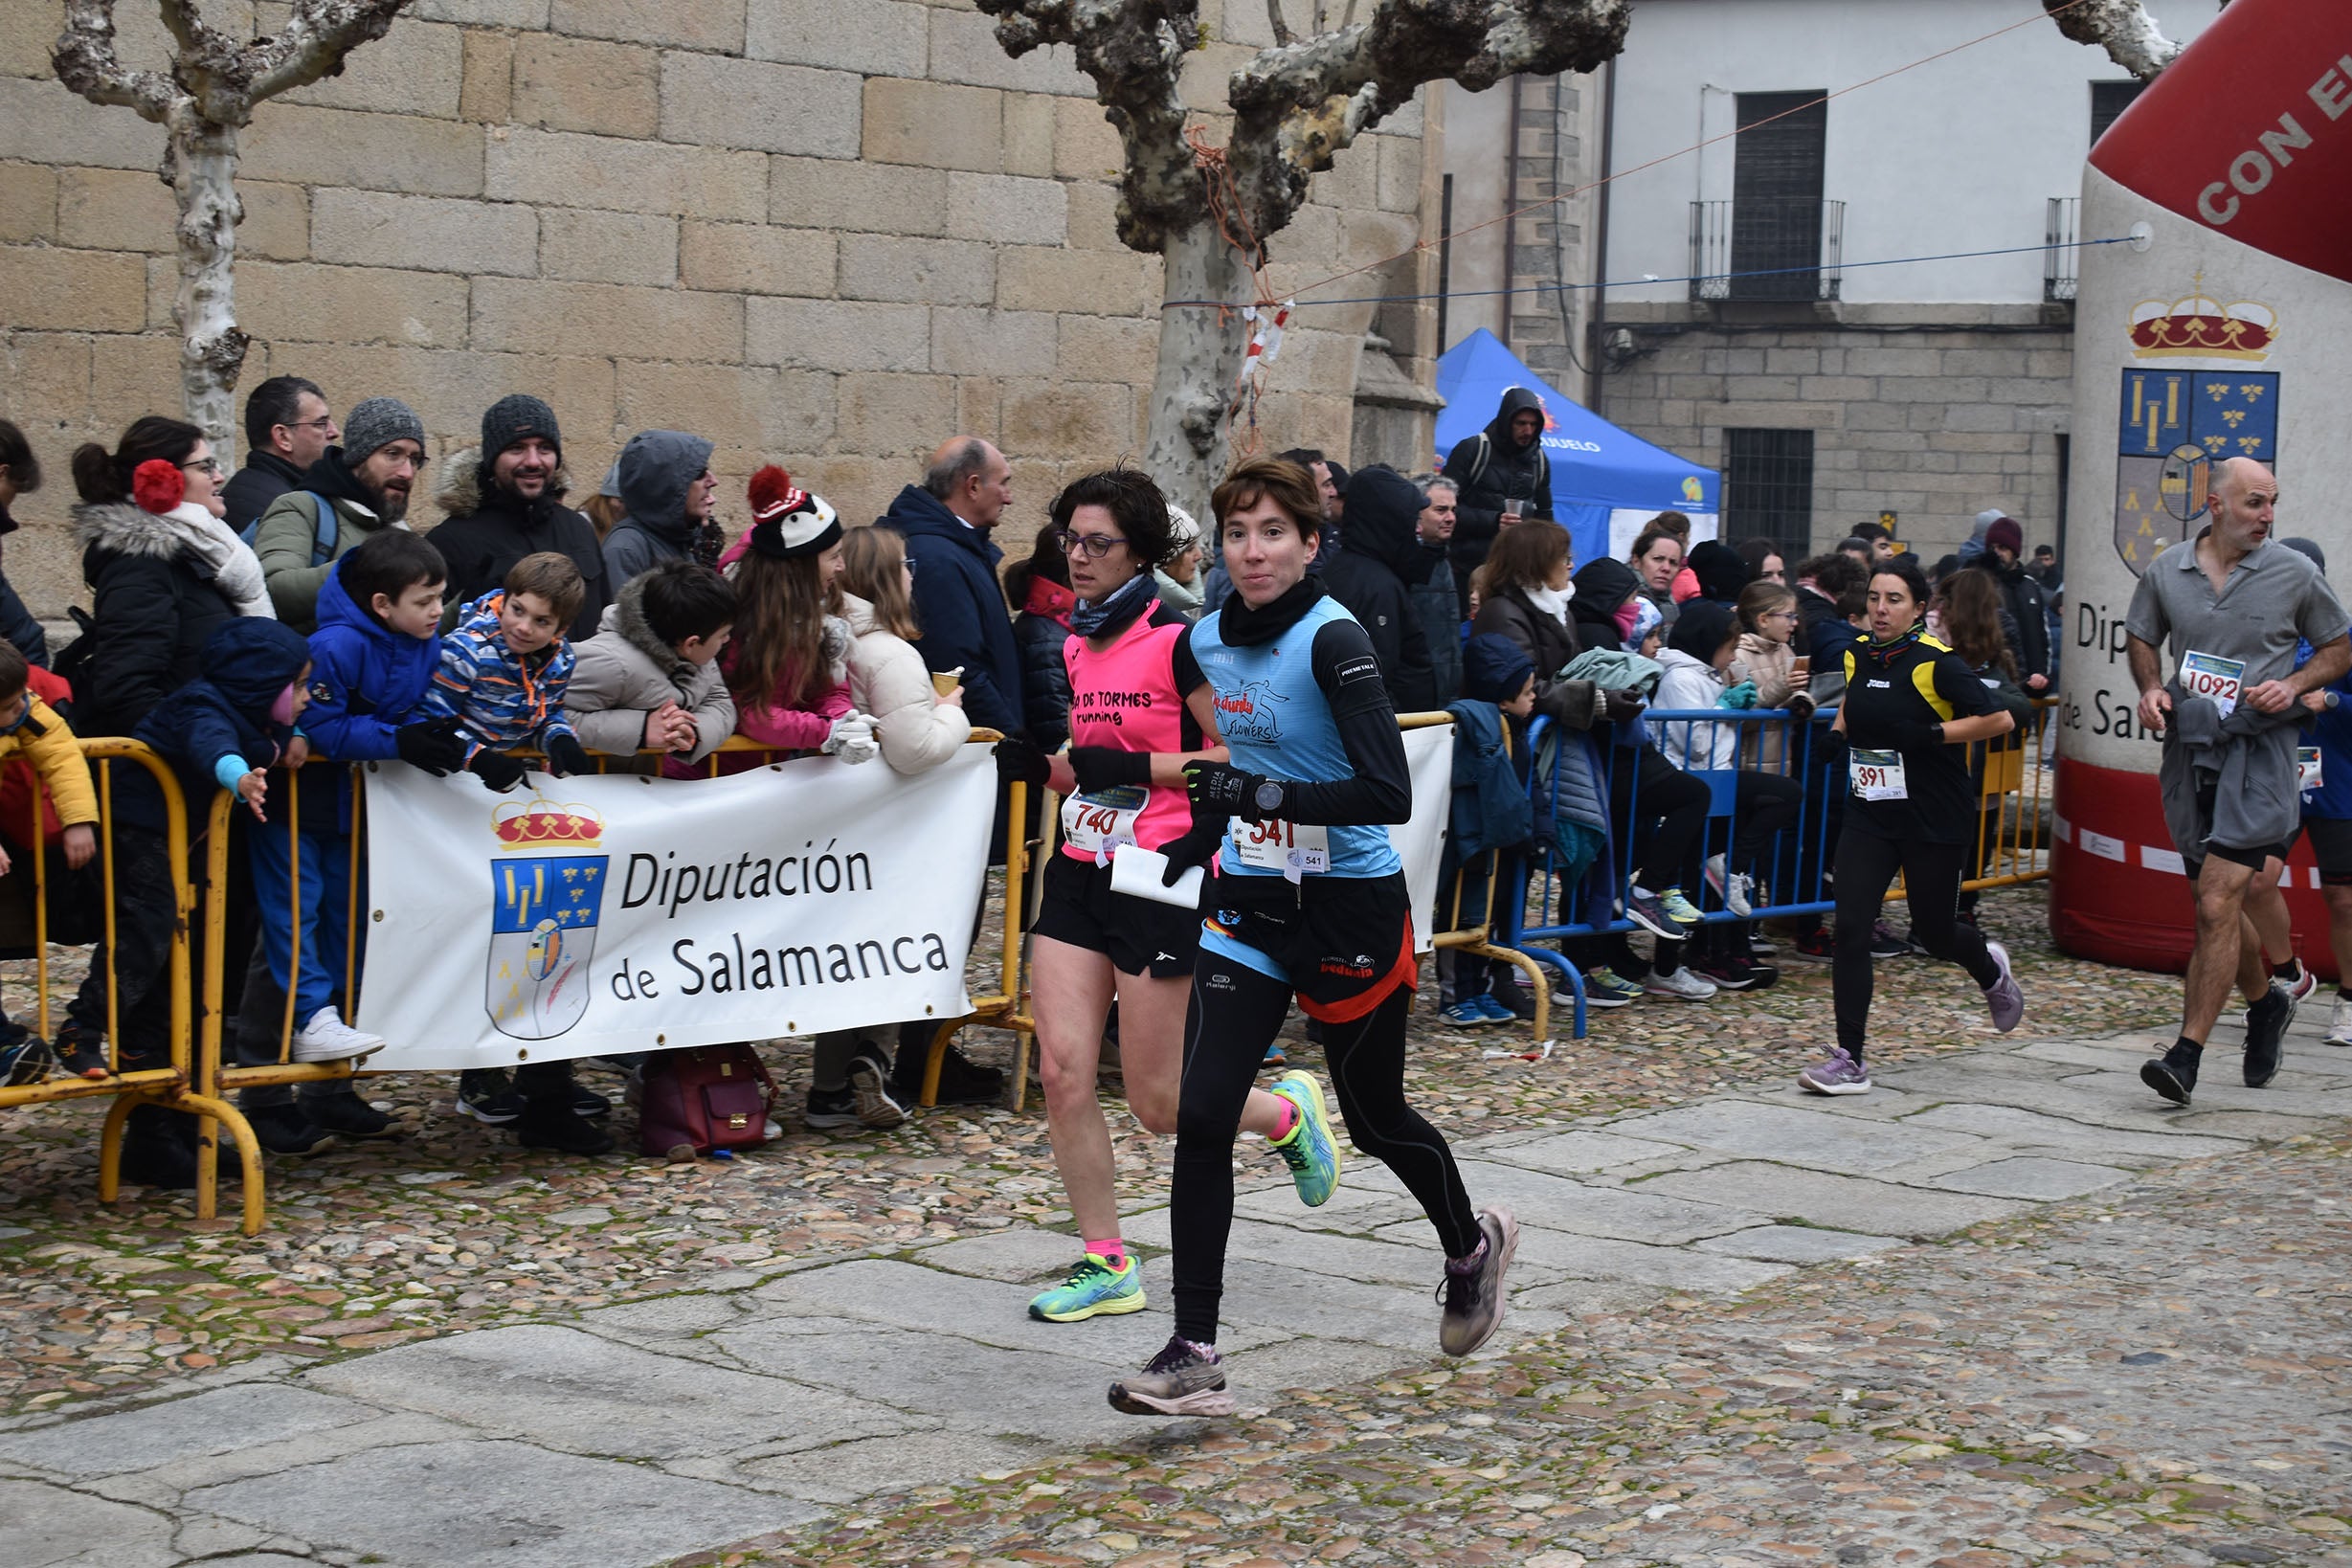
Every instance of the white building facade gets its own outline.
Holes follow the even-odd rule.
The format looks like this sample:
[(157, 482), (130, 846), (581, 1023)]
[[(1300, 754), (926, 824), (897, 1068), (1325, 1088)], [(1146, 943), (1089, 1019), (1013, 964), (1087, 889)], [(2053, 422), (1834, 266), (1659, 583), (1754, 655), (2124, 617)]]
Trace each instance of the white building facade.
[[(1558, 384), (1633, 433), (1724, 471), (1726, 537), (1770, 536), (1799, 553), (1830, 547), (1858, 524), (1891, 514), (1898, 538), (1932, 560), (1965, 538), (1979, 510), (1997, 507), (2023, 521), (2029, 543), (2056, 541), (2063, 519), (2072, 393), (2073, 252), (2049, 244), (2072, 239), (2084, 158), (2094, 136), (2137, 89), (2104, 55), (2063, 39), (2033, 0), (1644, 0), (1613, 70), (1572, 81), (1597, 105), (1579, 184), (1614, 176), (1569, 206), (1588, 266), (1571, 311), (1583, 370)], [(2188, 38), (2215, 14), (2213, 0), (2159, 0), (2150, 7), (2170, 37)], [(1448, 343), (1494, 313), (1466, 299), (1448, 300)], [(1494, 150), (1462, 145), (1450, 124), (1445, 162), (1457, 180)], [(1512, 295), (1516, 315), (1558, 317), (1550, 297)], [(1493, 287), (1478, 268), (1451, 268), (1452, 288)], [(1485, 216), (1456, 208), (1451, 228)]]

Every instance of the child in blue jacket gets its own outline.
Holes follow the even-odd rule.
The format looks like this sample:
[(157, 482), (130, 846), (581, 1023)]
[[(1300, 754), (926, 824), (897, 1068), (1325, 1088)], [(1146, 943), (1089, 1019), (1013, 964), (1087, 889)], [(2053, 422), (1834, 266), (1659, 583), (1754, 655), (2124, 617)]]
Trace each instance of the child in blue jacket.
[[(465, 760), (454, 720), (427, 716), (422, 706), (439, 659), (437, 628), (447, 570), (437, 549), (406, 529), (383, 529), (339, 559), (319, 591), (303, 730), (313, 763), (298, 776), (293, 827), (282, 817), (250, 836), (249, 850), (261, 934), (243, 997), (236, 1040), (238, 1060), (249, 1064), (277, 1061), (287, 988), (294, 992), (293, 1058), (302, 1063), (339, 1060), (381, 1047), (382, 1040), (349, 1026), (335, 1003), (351, 962), (347, 920), (352, 884), (350, 762), (403, 760), (439, 776)], [(366, 1137), (386, 1131), (390, 1121), (342, 1086), (306, 1086), (299, 1106), (283, 1086), (246, 1091), (240, 1099), (264, 1145), (278, 1153), (308, 1153), (331, 1131)]]

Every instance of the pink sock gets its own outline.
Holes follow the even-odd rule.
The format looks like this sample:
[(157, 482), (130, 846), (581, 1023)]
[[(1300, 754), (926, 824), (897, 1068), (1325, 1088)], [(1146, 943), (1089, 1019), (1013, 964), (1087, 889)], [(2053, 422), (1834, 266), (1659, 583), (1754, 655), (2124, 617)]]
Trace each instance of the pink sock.
[(1122, 1239), (1115, 1237), (1106, 1239), (1086, 1241), (1085, 1251), (1089, 1255), (1097, 1257), (1115, 1271), (1124, 1269), (1127, 1265), (1127, 1256)]
[(1275, 1096), (1281, 1108), (1279, 1124), (1270, 1141), (1280, 1141), (1291, 1132), (1300, 1119), (1300, 1112), (1296, 1105), (1286, 1097)]

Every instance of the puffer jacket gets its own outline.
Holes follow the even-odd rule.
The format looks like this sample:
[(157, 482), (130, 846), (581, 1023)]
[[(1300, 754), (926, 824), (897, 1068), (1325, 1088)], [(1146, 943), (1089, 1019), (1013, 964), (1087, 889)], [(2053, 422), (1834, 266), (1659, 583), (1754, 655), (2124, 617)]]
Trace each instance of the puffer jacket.
[(1421, 623), (1430, 661), (1434, 700), (1439, 706), (1446, 706), (1462, 695), (1464, 625), (1462, 603), (1449, 561), (1440, 559), (1426, 581), (1407, 588), (1408, 599)]
[(15, 731), (0, 735), (0, 768), (17, 760), (30, 763), (45, 785), (59, 827), (97, 823), (100, 815), (91, 774), (71, 728), (40, 697), (27, 690), (27, 717)]
[[(1759, 707), (1768, 709), (1787, 707), (1796, 689), (1790, 683), (1797, 653), (1792, 643), (1778, 642), (1755, 633), (1743, 633), (1728, 675), (1730, 682), (1753, 681), (1758, 688)], [(1783, 727), (1777, 725), (1760, 725), (1750, 742), (1745, 765), (1768, 772), (1780, 772), (1785, 748)]]
[(505, 596), (501, 590), (464, 606), (457, 628), (442, 638), (440, 661), (425, 704), (430, 714), (457, 716), (469, 756), (484, 747), (503, 749), (528, 746), (542, 750), (553, 735), (577, 735), (562, 711), (576, 656), (569, 639), (559, 636), (553, 643), (526, 657), (512, 652), (500, 633), (498, 616)]
[[(1663, 753), (1678, 770), (1727, 770), (1736, 767), (1739, 725), (1651, 718), (1649, 722)], [(1688, 652), (1670, 648), (1663, 650), (1659, 661), (1662, 672), (1654, 705), (1660, 711), (1685, 711), (1714, 708), (1729, 686), (1724, 675)]]
[(882, 757), (898, 773), (914, 774), (945, 763), (970, 737), (973, 726), (959, 704), (940, 704), (930, 672), (911, 644), (877, 623), (871, 603), (845, 594), (846, 618), (855, 640), (849, 654), (850, 695), (855, 709), (874, 718)]
[(1533, 603), (1519, 589), (1511, 588), (1485, 598), (1473, 625), (1473, 635), (1497, 634), (1508, 638), (1527, 652), (1534, 665), (1535, 712), (1576, 730), (1589, 730), (1599, 719), (1602, 701), (1602, 689), (1588, 682), (1560, 680), (1559, 673), (1579, 653), (1576, 636), (1569, 626)]
[(1012, 623), (1019, 657), (1022, 707), (1029, 720), (1029, 737), (1041, 750), (1057, 751), (1069, 738), (1068, 713), (1071, 698), (1064, 648), (1070, 634), (1069, 614), (1075, 599), (1068, 588), (1039, 578), (1030, 579), (1022, 609)]
[(676, 704), (695, 720), (698, 740), (685, 760), (701, 762), (734, 733), (739, 715), (716, 660), (698, 665), (682, 658), (657, 635), (644, 616), (642, 580), (623, 584), (616, 601), (603, 612), (597, 635), (576, 645), (573, 669), (563, 698), (565, 717), (588, 750), (613, 755), (630, 755), (641, 749), (647, 716), (666, 704)]
[(213, 631), (239, 615), (237, 603), (207, 553), (207, 546), (182, 521), (124, 503), (77, 505), (73, 510), (76, 542), (81, 547), (83, 575), (94, 595), (87, 651), (75, 644), (78, 689), (75, 715), (78, 734), (99, 736), (128, 735), (164, 696), (202, 675), (203, 651)]
[[(587, 517), (561, 504), (567, 474), (559, 465), (547, 492), (531, 504), (483, 484), (480, 447), (468, 447), (450, 454), (441, 466), (438, 501), (447, 518), (426, 535), (442, 553), (450, 572), (448, 591), (452, 608), (501, 590), (508, 571), (526, 555), (549, 550), (568, 556), (581, 572), (586, 590), (580, 610), (567, 635), (574, 643), (594, 635), (618, 585), (609, 579), (596, 528)], [(455, 624), (454, 618), (444, 618), (445, 633)]]
[[(131, 734), (171, 764), (190, 811), (190, 839), (203, 831), (204, 810), (217, 791), (216, 765), (233, 755), (249, 768), (273, 767), (293, 738), (293, 727), (277, 723), (271, 713), (281, 692), (300, 676), (311, 654), (305, 638), (272, 617), (236, 616), (218, 623), (199, 653), (199, 674), (154, 704)], [(112, 799), (116, 824), (161, 835), (167, 828), (163, 794), (145, 768), (118, 769)], [(273, 784), (264, 809), (281, 808), (287, 795)], [(241, 808), (232, 821), (241, 825), (248, 818)]]
[(302, 728), (314, 751), (325, 761), (389, 760), (398, 756), (394, 733), (400, 727), (422, 720), (424, 702), (440, 662), (440, 637), (418, 638), (392, 630), (350, 597), (339, 571), (329, 571), (317, 597), (321, 625), (309, 638), (313, 669)]
[(615, 590), (660, 561), (690, 556), (706, 525), (683, 515), (687, 489), (707, 468), (714, 443), (701, 437), (676, 431), (659, 430), (639, 433), (630, 438), (616, 463), (620, 498), (627, 510), (606, 535), (602, 547), (608, 580)]

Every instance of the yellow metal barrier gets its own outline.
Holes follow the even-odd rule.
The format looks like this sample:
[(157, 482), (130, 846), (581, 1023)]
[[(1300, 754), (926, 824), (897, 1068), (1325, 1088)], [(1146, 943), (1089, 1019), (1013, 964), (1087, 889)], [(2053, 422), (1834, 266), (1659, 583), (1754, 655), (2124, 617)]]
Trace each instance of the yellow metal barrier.
[[(2051, 807), (2051, 773), (2041, 762), (2041, 749), (2057, 698), (2033, 699), (2031, 718), (2009, 735), (2005, 749), (1981, 742), (1968, 746), (1970, 767), (1979, 776), (1980, 812), (1969, 875), (1961, 881), (1960, 891), (1971, 892), (2045, 881), (2050, 875), (2044, 825)], [(1899, 875), (1886, 896), (1891, 903), (1908, 897)]]
[[(218, 1129), (225, 1125), (249, 1151), (252, 1137), (240, 1115), (207, 1087), (200, 1066), (216, 1047), (219, 1026), (219, 933), (225, 922), (226, 811), (218, 802), (208, 819), (210, 875), (203, 914), (213, 940), (206, 949), (203, 1011), (194, 1010), (190, 937), (198, 901), (188, 875), (190, 839), (187, 808), (172, 770), (140, 742), (118, 738), (79, 738), (77, 745), (94, 768), (100, 801), (100, 880), (107, 1004), (106, 1045), (109, 1072), (103, 1078), (59, 1077), (0, 1088), (0, 1108), (105, 1097), (110, 1102), (101, 1134), (100, 1198), (110, 1204), (118, 1199), (123, 1125), (134, 1107), (150, 1104), (198, 1118), (199, 1218), (214, 1215), (211, 1182), (201, 1179), (215, 1155)], [(123, 1070), (117, 958), (119, 952), (113, 766), (136, 765), (151, 775), (162, 798), (174, 911), (165, 984), (168, 985), (168, 1065)], [(27, 850), (32, 864), (37, 1029), (46, 1038), (51, 1032), (49, 885), (45, 851), (38, 829), (47, 796), (37, 784), (33, 805), (36, 842)], [(258, 1168), (258, 1155), (247, 1154), (248, 1169)]]

